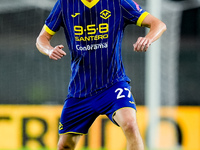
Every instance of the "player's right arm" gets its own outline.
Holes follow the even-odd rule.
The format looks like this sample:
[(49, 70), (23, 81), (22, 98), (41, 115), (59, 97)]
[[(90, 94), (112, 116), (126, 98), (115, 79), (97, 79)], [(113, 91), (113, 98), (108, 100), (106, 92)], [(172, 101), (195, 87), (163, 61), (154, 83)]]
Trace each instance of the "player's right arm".
[(38, 37), (37, 36), (36, 45), (37, 49), (43, 54), (49, 56), (50, 59), (56, 60), (60, 59), (64, 56), (67, 54), (63, 51), (64, 46), (62, 45), (58, 45), (54, 47), (51, 46), (50, 41), (53, 35), (52, 35), (45, 31), (45, 29), (43, 28), (40, 33)]

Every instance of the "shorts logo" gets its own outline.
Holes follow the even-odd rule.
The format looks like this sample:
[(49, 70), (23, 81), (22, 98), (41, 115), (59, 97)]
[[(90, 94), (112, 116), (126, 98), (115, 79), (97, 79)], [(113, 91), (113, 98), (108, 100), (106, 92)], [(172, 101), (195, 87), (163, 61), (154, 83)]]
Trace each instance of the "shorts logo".
[(63, 124), (62, 126), (61, 122), (59, 122), (59, 130), (62, 130), (63, 128)]
[(128, 101), (130, 102), (129, 103), (134, 104), (136, 103), (132, 101)]
[(100, 12), (100, 17), (104, 19), (108, 19), (111, 15), (111, 12), (105, 9), (104, 10)]

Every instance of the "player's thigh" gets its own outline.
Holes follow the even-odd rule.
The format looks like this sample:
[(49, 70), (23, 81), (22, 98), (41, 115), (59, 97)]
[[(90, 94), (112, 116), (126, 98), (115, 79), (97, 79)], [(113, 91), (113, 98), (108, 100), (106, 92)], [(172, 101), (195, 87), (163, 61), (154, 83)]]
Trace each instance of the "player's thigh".
[(136, 110), (132, 108), (123, 108), (118, 110), (117, 110), (114, 116), (113, 117), (113, 118), (118, 125), (124, 130), (136, 130), (138, 129), (137, 125), (136, 116)]
[(78, 143), (82, 135), (81, 134), (77, 134), (69, 133), (67, 134), (65, 134), (59, 135), (58, 148), (58, 149), (62, 149), (68, 147), (66, 148), (74, 149)]

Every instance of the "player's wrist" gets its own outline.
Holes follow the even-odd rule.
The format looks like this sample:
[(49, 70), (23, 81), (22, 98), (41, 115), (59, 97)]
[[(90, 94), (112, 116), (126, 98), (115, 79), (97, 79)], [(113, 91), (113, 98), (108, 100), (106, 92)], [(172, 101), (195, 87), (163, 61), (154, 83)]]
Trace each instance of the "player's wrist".
[(48, 49), (47, 55), (50, 57), (53, 52), (53, 49), (49, 50)]
[(48, 46), (44, 48), (43, 51), (44, 51), (46, 55), (50, 56), (52, 53), (54, 49), (54, 47), (50, 46)]

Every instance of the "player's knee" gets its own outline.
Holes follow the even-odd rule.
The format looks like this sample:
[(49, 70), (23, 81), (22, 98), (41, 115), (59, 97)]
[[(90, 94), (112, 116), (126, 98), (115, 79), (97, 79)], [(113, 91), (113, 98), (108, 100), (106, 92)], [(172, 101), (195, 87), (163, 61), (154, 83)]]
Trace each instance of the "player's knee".
[(125, 133), (132, 135), (133, 134), (134, 135), (138, 133), (138, 128), (136, 120), (132, 119), (128, 120), (127, 121), (123, 123), (122, 129), (123, 129)]
[(72, 148), (68, 145), (59, 145), (58, 143), (58, 150), (75, 150)]
[(58, 150), (74, 150), (76, 145), (77, 145), (78, 142), (81, 136), (82, 135), (72, 134), (63, 134), (62, 136), (61, 134), (58, 142)]
[(74, 150), (69, 147), (67, 145), (66, 147), (62, 146), (58, 146), (58, 150)]
[(74, 147), (68, 143), (67, 142), (63, 143), (64, 142), (58, 142), (58, 144), (57, 149), (60, 150), (74, 150)]

